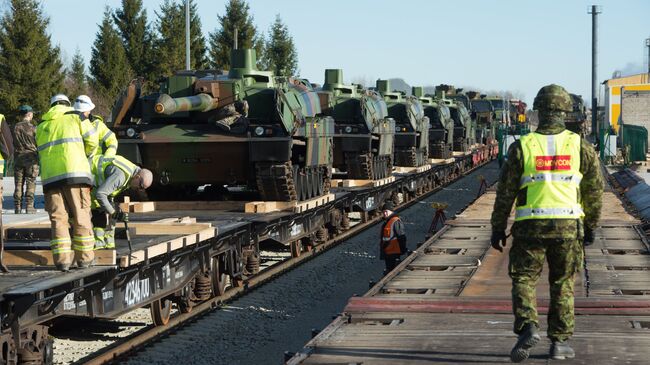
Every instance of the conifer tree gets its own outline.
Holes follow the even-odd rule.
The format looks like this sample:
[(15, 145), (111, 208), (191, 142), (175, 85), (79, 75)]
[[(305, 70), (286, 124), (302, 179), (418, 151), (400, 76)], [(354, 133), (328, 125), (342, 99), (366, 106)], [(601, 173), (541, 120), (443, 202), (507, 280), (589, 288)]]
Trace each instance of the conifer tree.
[(230, 68), (230, 55), (234, 42), (234, 31), (237, 27), (237, 42), (239, 48), (254, 48), (257, 54), (258, 66), (262, 66), (263, 52), (263, 37), (259, 35), (256, 28), (253, 23), (253, 17), (249, 12), (249, 4), (244, 0), (230, 0), (226, 6), (225, 15), (218, 15), (219, 23), (219, 27), (209, 35), (210, 41), (210, 61), (213, 68), (226, 70)]
[(85, 66), (84, 60), (78, 48), (77, 48), (70, 65), (67, 69), (66, 72), (65, 86), (66, 94), (71, 98), (88, 93)]
[(282, 22), (279, 13), (269, 31), (268, 39), (265, 44), (263, 62), (266, 69), (272, 71), (277, 75), (282, 75), (291, 76), (297, 74), (298, 59), (296, 50), (291, 36), (286, 25)]
[(133, 77), (133, 73), (129, 65), (121, 38), (114, 26), (111, 15), (111, 10), (107, 7), (104, 13), (103, 19), (96, 36), (92, 49), (90, 64), (90, 84), (93, 89), (95, 98), (93, 100), (97, 106), (102, 106), (107, 107), (100, 113), (106, 113), (108, 108), (112, 106), (117, 95), (126, 87), (128, 83)]
[(36, 0), (10, 0), (7, 12), (0, 19), (0, 113), (11, 115), (15, 113), (19, 105), (24, 103), (32, 105), (38, 112), (45, 112), (49, 106), (49, 100), (52, 95), (63, 91), (63, 67), (60, 57), (60, 50), (58, 46), (53, 46), (47, 30), (49, 19), (43, 12), (41, 7)]
[[(156, 26), (157, 34), (154, 42), (158, 77), (171, 75), (175, 71), (185, 69), (185, 6), (183, 1), (178, 3), (174, 1), (167, 0), (161, 5), (160, 12), (156, 12), (157, 17)], [(196, 3), (192, 0), (190, 2), (190, 65), (192, 69), (203, 69), (208, 67), (206, 56), (206, 41), (201, 32), (201, 24)]]
[(151, 30), (147, 20), (147, 16), (142, 0), (121, 0), (121, 9), (116, 9), (113, 15), (113, 20), (119, 32), (124, 45), (125, 52), (131, 68), (137, 76), (142, 76), (148, 81), (155, 76), (151, 75), (153, 66), (152, 42), (153, 42)]

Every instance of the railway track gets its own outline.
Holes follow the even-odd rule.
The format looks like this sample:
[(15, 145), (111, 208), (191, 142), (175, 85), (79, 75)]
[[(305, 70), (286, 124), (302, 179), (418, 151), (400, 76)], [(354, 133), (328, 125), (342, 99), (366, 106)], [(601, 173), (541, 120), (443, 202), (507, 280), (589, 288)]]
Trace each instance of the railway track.
[[(196, 321), (206, 314), (248, 293), (275, 278), (337, 245), (357, 235), (378, 222), (380, 217), (370, 217), (366, 220), (359, 219), (348, 229), (335, 237), (315, 246), (309, 252), (303, 252), (299, 257), (293, 257), (285, 250), (262, 252), (261, 262), (262, 266), (259, 273), (246, 279), (241, 286), (234, 286), (230, 285), (223, 295), (208, 300), (197, 305), (188, 313), (182, 313), (178, 311), (172, 315), (167, 326), (156, 326), (149, 324), (131, 334), (116, 340), (111, 344), (106, 345), (102, 350), (72, 359), (73, 363), (103, 364), (122, 360), (126, 356), (154, 341), (170, 334), (187, 324)], [(403, 210), (416, 204), (430, 195), (441, 190), (452, 183), (487, 165), (487, 164), (473, 169), (453, 178), (445, 184), (434, 189), (420, 194), (414, 199), (399, 204), (396, 209)], [(55, 351), (57, 351), (56, 340), (55, 342)], [(74, 343), (68, 347), (74, 347)]]

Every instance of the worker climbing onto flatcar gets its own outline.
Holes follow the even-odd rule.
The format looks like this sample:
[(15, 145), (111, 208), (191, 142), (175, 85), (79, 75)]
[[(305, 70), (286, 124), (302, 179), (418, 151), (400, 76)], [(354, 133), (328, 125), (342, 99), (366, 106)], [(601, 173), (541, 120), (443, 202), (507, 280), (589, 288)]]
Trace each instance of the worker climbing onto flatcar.
[(92, 211), (93, 232), (95, 237), (95, 249), (115, 249), (114, 229), (116, 221), (128, 221), (128, 214), (114, 207), (114, 198), (129, 189), (136, 191), (145, 191), (152, 183), (153, 176), (150, 170), (139, 167), (120, 155), (109, 157), (99, 155), (91, 157), (91, 168), (94, 178), (94, 187), (92, 193), (92, 201), (91, 205)]
[(393, 211), (394, 208), (392, 202), (386, 202), (384, 206), (383, 215), (385, 221), (381, 230), (380, 253), (380, 259), (384, 260), (386, 267), (383, 275), (385, 275), (394, 269), (399, 263), (402, 255), (406, 253), (406, 249), (407, 239), (403, 223), (399, 216)]
[(545, 259), (548, 263), (550, 291), (547, 335), (551, 341), (550, 357), (554, 359), (575, 358), (575, 352), (567, 343), (574, 331), (574, 276), (582, 268), (584, 257), (583, 247), (594, 243), (594, 233), (601, 213), (603, 186), (598, 158), (592, 146), (578, 135), (566, 129), (564, 122), (566, 113), (572, 111), (572, 99), (565, 89), (557, 85), (547, 85), (540, 89), (534, 101), (534, 109), (539, 111), (539, 124), (536, 132), (525, 135), (511, 145), (497, 187), (497, 195), (491, 220), (492, 228), (491, 245), (500, 252), (506, 244), (506, 230), (513, 203), (515, 203), (515, 221), (511, 229), (513, 240), (509, 255), (509, 274), (512, 280), (512, 305), (515, 318), (514, 329), (518, 339), (510, 354), (511, 361), (520, 362), (528, 359), (530, 349), (540, 341), (536, 302), (536, 285), (541, 275)]
[[(81, 113), (72, 109), (68, 97), (62, 94), (57, 94), (50, 99), (51, 108), (44, 115), (36, 130), (36, 141), (40, 164), (40, 169), (45, 199), (45, 207), (50, 217), (52, 230), (50, 245), (56, 267), (63, 271), (68, 271), (71, 265), (75, 264), (80, 268), (86, 268), (92, 265), (94, 258), (94, 240), (90, 212), (90, 189), (92, 185), (92, 178), (88, 158), (96, 148), (98, 142), (96, 133), (89, 120)], [(70, 238), (69, 226), (71, 222), (74, 237)]]

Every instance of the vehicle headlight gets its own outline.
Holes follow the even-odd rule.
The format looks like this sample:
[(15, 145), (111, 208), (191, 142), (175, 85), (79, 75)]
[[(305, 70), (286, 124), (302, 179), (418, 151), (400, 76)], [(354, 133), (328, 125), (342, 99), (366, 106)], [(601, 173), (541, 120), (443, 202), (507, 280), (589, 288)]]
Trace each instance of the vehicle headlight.
[(137, 134), (134, 128), (128, 128), (126, 131), (126, 133), (127, 137), (132, 138), (134, 138), (136, 135)]
[(347, 133), (351, 133), (352, 131), (352, 127), (350, 126), (346, 126), (345, 128), (345, 132)]
[(396, 126), (395, 129), (396, 132), (400, 132), (401, 130), (402, 129), (398, 126)]
[(263, 127), (259, 126), (257, 127), (256, 127), (254, 131), (255, 135), (259, 136), (263, 135), (265, 130), (264, 129)]

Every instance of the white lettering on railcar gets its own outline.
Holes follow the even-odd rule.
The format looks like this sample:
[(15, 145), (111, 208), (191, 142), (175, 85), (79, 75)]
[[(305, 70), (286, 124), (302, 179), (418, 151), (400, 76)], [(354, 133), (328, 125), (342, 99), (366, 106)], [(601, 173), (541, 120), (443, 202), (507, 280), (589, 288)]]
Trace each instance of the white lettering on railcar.
[(151, 295), (149, 283), (149, 279), (140, 279), (137, 277), (135, 277), (126, 285), (124, 298), (124, 302), (126, 306), (132, 306), (145, 300)]
[(86, 302), (87, 301), (83, 300), (77, 303), (75, 303), (75, 298), (74, 293), (69, 293), (64, 297), (63, 308), (65, 310), (73, 310), (77, 308), (78, 307), (82, 307), (86, 306)]
[(366, 199), (365, 206), (365, 210), (370, 210), (374, 205), (375, 201), (374, 197), (369, 197)]

